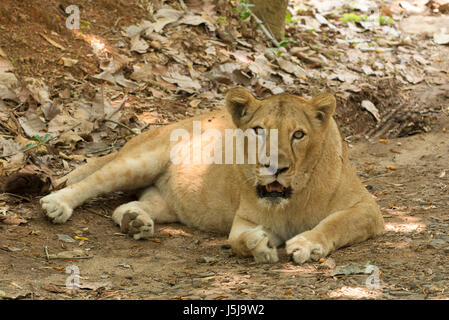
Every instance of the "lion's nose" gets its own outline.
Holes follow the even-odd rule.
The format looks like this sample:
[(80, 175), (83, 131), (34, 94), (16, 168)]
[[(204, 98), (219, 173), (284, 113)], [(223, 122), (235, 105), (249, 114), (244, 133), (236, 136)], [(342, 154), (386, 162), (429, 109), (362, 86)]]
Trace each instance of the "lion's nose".
[[(285, 166), (283, 167), (277, 167), (275, 170), (274, 175), (277, 176), (289, 170), (289, 166)], [(271, 166), (269, 165), (265, 165), (266, 168), (268, 168)]]

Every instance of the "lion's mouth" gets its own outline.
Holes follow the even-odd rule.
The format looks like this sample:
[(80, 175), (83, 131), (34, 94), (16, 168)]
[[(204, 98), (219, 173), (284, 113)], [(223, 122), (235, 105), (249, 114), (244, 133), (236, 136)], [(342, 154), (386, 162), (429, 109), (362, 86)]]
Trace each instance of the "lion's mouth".
[(266, 185), (257, 185), (257, 193), (260, 198), (289, 198), (291, 195), (292, 190), (291, 187), (285, 187), (277, 181), (275, 181), (271, 183)]

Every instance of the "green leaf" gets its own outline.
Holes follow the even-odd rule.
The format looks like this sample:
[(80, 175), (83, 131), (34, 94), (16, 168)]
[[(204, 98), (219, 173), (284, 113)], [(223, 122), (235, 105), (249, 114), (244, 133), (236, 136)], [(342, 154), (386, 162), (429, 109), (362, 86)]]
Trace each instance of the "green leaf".
[(47, 143), (52, 137), (51, 134), (48, 133), (44, 136), (43, 143)]
[(279, 47), (283, 47), (287, 46), (290, 41), (291, 40), (285, 39), (287, 40), (283, 40), (279, 43)]
[(38, 135), (34, 135), (34, 136), (29, 139), (29, 140), (34, 141), (36, 141), (42, 143), (42, 140), (40, 136)]
[(392, 26), (394, 23), (393, 19), (389, 17), (385, 17), (380, 15), (379, 18), (379, 23), (382, 25), (387, 25)]
[(356, 14), (352, 13), (346, 13), (338, 20), (345, 22), (358, 22), (363, 20), (367, 20), (362, 17)]
[(285, 20), (286, 23), (288, 23), (292, 22), (292, 17), (289, 11), (287, 9)]
[(35, 147), (36, 145), (32, 143), (29, 143), (25, 145), (25, 149), (32, 148), (30, 147)]

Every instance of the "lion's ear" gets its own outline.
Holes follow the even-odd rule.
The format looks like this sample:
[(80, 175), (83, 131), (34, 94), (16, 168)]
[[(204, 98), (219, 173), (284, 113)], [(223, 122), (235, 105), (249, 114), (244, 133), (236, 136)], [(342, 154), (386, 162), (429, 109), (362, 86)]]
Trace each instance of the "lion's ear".
[(226, 95), (226, 101), (225, 103), (227, 111), (231, 114), (233, 121), (238, 128), (241, 124), (245, 122), (245, 119), (249, 119), (252, 114), (258, 107), (257, 100), (250, 92), (243, 88), (233, 88), (229, 89)]
[(336, 106), (336, 99), (332, 94), (328, 93), (320, 93), (312, 98), (311, 103), (312, 104), (316, 119), (322, 122), (327, 122), (334, 113)]

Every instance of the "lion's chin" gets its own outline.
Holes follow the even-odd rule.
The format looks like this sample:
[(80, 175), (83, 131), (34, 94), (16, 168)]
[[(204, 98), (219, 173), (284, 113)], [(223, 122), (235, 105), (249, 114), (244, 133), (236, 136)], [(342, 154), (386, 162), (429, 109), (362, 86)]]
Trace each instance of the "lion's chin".
[(265, 198), (259, 198), (258, 200), (258, 204), (260, 208), (262, 208), (272, 210), (281, 210), (285, 208), (288, 204), (289, 203), (289, 199), (278, 197), (267, 197)]

